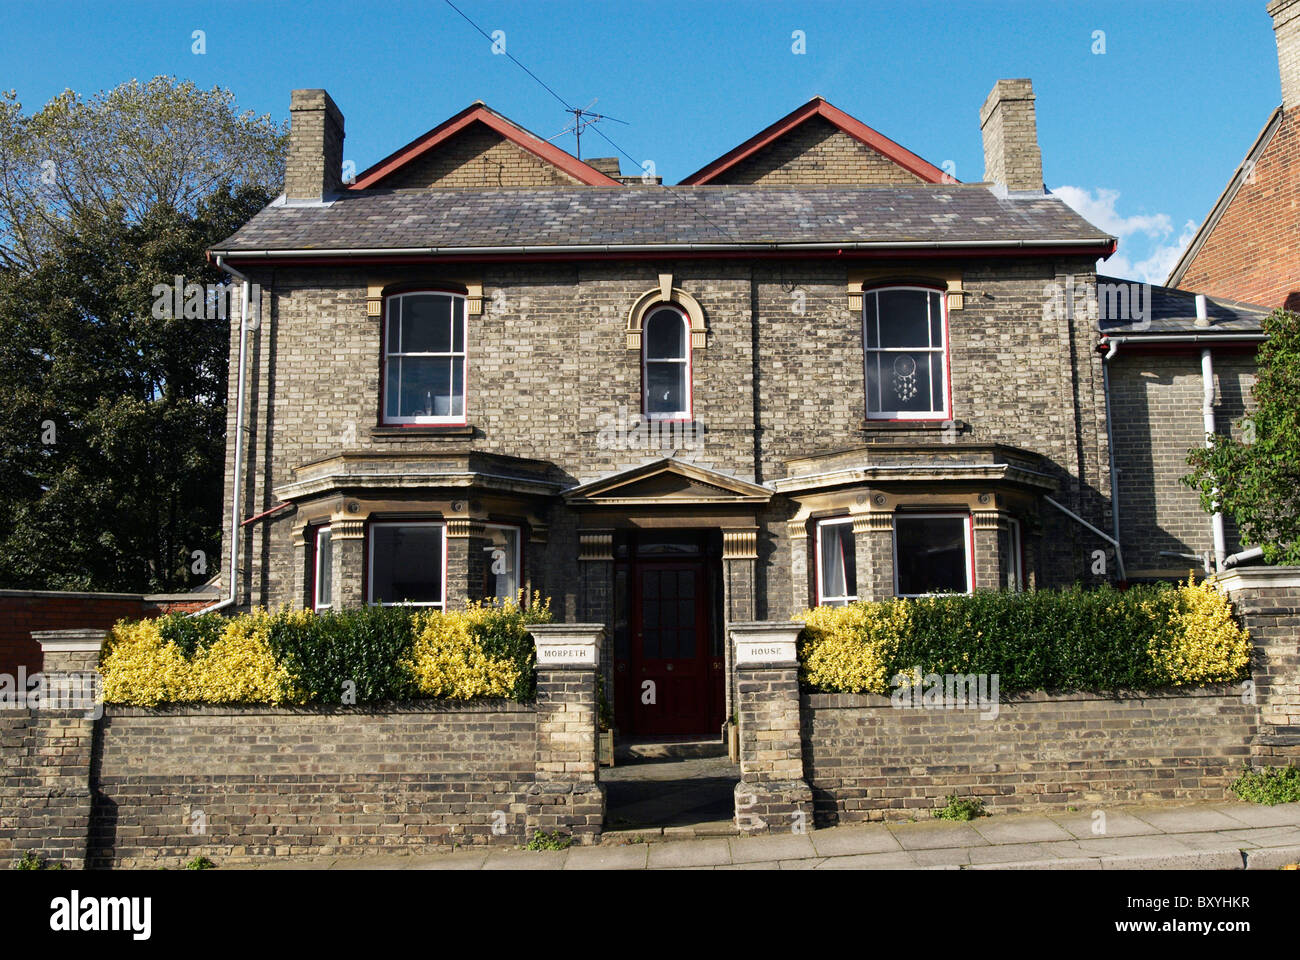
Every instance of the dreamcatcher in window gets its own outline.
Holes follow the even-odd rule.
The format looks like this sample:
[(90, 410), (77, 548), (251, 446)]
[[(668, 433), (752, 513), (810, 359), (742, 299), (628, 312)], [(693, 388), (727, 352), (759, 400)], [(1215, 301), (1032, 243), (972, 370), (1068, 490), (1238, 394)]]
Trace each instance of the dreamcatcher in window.
[(892, 385), (895, 395), (903, 402), (911, 400), (917, 393), (916, 361), (911, 357), (903, 353), (896, 359), (893, 365)]

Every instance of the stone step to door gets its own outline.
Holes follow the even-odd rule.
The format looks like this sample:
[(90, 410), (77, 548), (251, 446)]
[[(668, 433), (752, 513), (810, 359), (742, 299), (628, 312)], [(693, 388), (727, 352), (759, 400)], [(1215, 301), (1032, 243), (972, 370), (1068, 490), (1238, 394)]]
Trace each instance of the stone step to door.
[(619, 742), (615, 742), (615, 764), (632, 763), (642, 760), (675, 759), (722, 757), (727, 755), (726, 744), (720, 739), (664, 739)]
[(740, 836), (733, 820), (723, 820), (689, 825), (685, 825), (604, 831), (601, 836), (601, 844), (620, 845), (694, 839), (712, 837), (729, 837)]

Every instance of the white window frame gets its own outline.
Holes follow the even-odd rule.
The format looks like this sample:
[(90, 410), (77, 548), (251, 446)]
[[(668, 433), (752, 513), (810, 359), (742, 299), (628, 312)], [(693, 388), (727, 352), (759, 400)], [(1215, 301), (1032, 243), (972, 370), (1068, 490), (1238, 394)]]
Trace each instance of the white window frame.
[[(648, 308), (643, 316), (642, 325), (641, 373), (642, 377), (642, 411), (647, 420), (682, 422), (693, 421), (693, 356), (691, 319), (684, 311), (672, 303), (658, 303)], [(686, 410), (650, 413), (649, 405), (648, 365), (652, 363), (682, 363), (685, 369), (684, 398), (686, 402)], [(649, 321), (661, 311), (675, 313), (683, 323), (684, 355), (681, 361), (648, 359), (649, 339)]]
[[(368, 605), (397, 606), (411, 606), (428, 607), (442, 610), (446, 610), (448, 538), (446, 522), (434, 520), (392, 520), (371, 522), (368, 526), (367, 573), (367, 601)], [(375, 529), (385, 527), (414, 527), (417, 526), (429, 526), (441, 528), (441, 599), (437, 601), (391, 601), (377, 602), (374, 598), (374, 569)]]
[[(383, 394), (381, 398), (382, 420), (383, 425), (468, 425), (468, 370), (469, 336), (468, 302), (465, 295), (441, 290), (431, 289), (406, 291), (389, 295), (385, 300), (382, 335), (383, 349)], [(462, 412), (458, 415), (399, 416), (391, 414), (388, 407), (390, 383), (389, 359), (403, 357), (461, 358)], [(461, 330), (463, 351), (406, 353), (393, 351), (390, 336), (391, 328), (390, 317), (391, 305), (396, 301), (419, 296), (441, 296), (460, 302)], [(453, 330), (451, 346), (455, 345), (455, 335)], [(399, 384), (398, 390), (399, 404), (401, 391)], [(456, 308), (453, 303), (453, 317)], [(399, 337), (401, 323), (398, 327)]]
[[(816, 521), (814, 549), (815, 555), (815, 576), (816, 598), (818, 606), (829, 604), (846, 605), (855, 602), (860, 598), (858, 593), (841, 596), (829, 596), (824, 593), (824, 584), (822, 558), (822, 532), (824, 527), (849, 525), (851, 530), (853, 517), (835, 517)], [(855, 562), (855, 581), (857, 579), (856, 560)], [(856, 536), (853, 540), (856, 550)], [(855, 591), (860, 587), (855, 583)]]
[[(333, 594), (335, 587), (331, 577), (331, 603), (322, 604), (320, 600), (321, 564), (321, 551), (320, 547), (322, 535), (330, 533), (332, 528), (328, 523), (316, 528), (314, 538), (313, 563), (313, 584), (312, 601), (313, 609), (318, 612), (332, 609)], [(332, 558), (333, 544), (331, 535), (331, 560)]]
[(969, 595), (974, 592), (974, 556), (972, 516), (969, 512), (963, 513), (959, 511), (915, 512), (904, 511), (895, 513), (892, 531), (893, 571), (893, 587), (895, 596), (904, 597), (949, 596), (954, 594), (944, 593), (904, 594), (899, 592), (899, 550), (897, 524), (899, 519), (952, 519), (961, 518), (963, 522), (963, 542), (965, 554), (966, 589), (964, 594)]
[[(951, 419), (952, 401), (950, 385), (949, 342), (949, 313), (946, 292), (938, 288), (914, 285), (897, 285), (870, 288), (864, 291), (861, 322), (864, 359), (864, 397), (867, 420), (904, 421), (945, 421)], [(885, 353), (913, 353), (917, 352), (939, 353), (941, 360), (941, 383), (944, 407), (942, 411), (906, 411), (872, 410), (868, 384), (870, 380), (868, 369), (874, 355)], [(881, 292), (915, 291), (938, 295), (942, 314), (940, 328), (942, 343), (938, 347), (931, 343), (929, 347), (867, 347), (867, 305), (869, 297), (876, 297), (876, 343), (880, 342), (879, 320), (880, 316), (878, 296)], [(927, 337), (931, 327), (927, 322)], [(927, 315), (930, 301), (927, 296)], [(883, 403), (883, 398), (878, 396), (878, 402)]]
[[(509, 599), (519, 603), (518, 591), (523, 587), (522, 578), (522, 528), (519, 524), (499, 523), (485, 523), (483, 526), (485, 530), (495, 529), (510, 530), (515, 532), (514, 567), (516, 582), (516, 587), (514, 596), (507, 598), (498, 597), (484, 598), (498, 601)], [(490, 549), (488, 549), (489, 557), (490, 563)]]

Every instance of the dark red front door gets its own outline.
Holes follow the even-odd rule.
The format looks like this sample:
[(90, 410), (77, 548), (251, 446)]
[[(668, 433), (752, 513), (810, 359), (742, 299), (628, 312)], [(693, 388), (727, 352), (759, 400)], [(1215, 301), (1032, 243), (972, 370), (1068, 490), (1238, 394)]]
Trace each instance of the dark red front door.
[(634, 733), (645, 735), (686, 735), (710, 732), (713, 711), (711, 675), (714, 667), (709, 648), (709, 608), (705, 562), (698, 560), (638, 562), (634, 569), (630, 654), (632, 708)]

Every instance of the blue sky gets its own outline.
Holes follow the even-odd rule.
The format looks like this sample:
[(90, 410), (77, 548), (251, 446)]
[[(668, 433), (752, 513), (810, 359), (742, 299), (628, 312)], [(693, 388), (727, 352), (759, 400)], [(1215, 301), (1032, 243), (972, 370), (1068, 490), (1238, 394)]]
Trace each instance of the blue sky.
[[(1280, 100), (1275, 49), (1264, 0), (1130, 0), (1115, 2), (1000, 0), (804, 2), (693, 0), (566, 2), (559, 0), (452, 0), (489, 33), (504, 30), (506, 48), (570, 104), (606, 112), (628, 123), (601, 126), (624, 151), (624, 171), (648, 159), (667, 183), (675, 182), (817, 94), (966, 181), (983, 179), (978, 109), (998, 77), (1033, 78), (1047, 185), (1122, 240), (1107, 271), (1160, 281)], [(66, 87), (86, 95), (130, 79), (166, 74), (231, 88), (242, 107), (284, 119), (292, 87), (326, 87), (347, 116), (346, 159), (364, 168), (478, 98), (547, 139), (569, 125), (560, 103), (480, 36), (442, 0), (319, 2), (159, 2), (73, 3), (0, 1), (0, 87), (15, 89), (29, 112)], [(613, 155), (609, 142), (584, 135), (583, 156)], [(193, 31), (203, 30), (206, 54), (193, 53)], [(803, 31), (806, 53), (793, 53), (795, 31)], [(572, 152), (572, 135), (554, 141)]]

